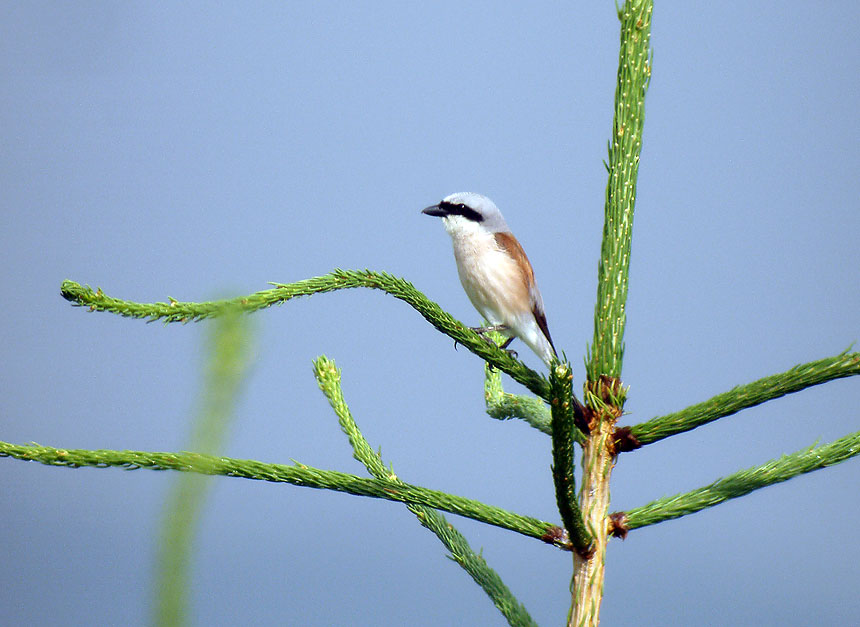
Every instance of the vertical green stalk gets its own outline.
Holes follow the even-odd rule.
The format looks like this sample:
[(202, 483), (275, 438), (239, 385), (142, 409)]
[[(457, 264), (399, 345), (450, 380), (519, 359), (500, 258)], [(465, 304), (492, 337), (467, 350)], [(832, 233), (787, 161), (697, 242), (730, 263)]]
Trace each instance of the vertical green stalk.
[(574, 455), (574, 441), (579, 432), (575, 425), (573, 393), (572, 388), (573, 374), (568, 363), (556, 363), (551, 369), (550, 376), (553, 473), (558, 509), (573, 546), (581, 553), (586, 554), (591, 550), (592, 538), (585, 526), (575, 494)]
[[(158, 626), (179, 626), (189, 623), (189, 602), (191, 559), (194, 534), (211, 477), (193, 473), (179, 473), (166, 500), (155, 575), (156, 599), (153, 621)], [(209, 348), (200, 407), (193, 425), (189, 450), (209, 454), (217, 453), (222, 447), (249, 361), (249, 318), (237, 311), (215, 319), (208, 340)]]
[(622, 413), (625, 395), (621, 380), (633, 218), (644, 118), (644, 100), (650, 77), (650, 29), (653, 4), (651, 0), (628, 0), (619, 11), (621, 26), (620, 47), (612, 137), (610, 141), (607, 167), (609, 175), (605, 198), (605, 216), (599, 268), (594, 335), (587, 367), (588, 400), (594, 410), (587, 439), (582, 452), (583, 475), (579, 501), (586, 527), (594, 538), (594, 551), (588, 555), (574, 554), (574, 572), (571, 584), (572, 603), (567, 625), (594, 626), (598, 624), (602, 598), (608, 526), (607, 519), (610, 491), (610, 477), (616, 454), (612, 446), (615, 421)]
[(589, 381), (597, 381), (600, 375), (620, 379), (624, 348), (625, 311), (635, 198), (643, 131), (645, 95), (651, 72), (649, 49), (651, 15), (653, 6), (651, 0), (628, 0), (620, 10), (619, 17), (622, 23), (620, 56), (615, 97), (615, 108), (612, 137), (609, 143), (608, 166), (609, 177), (605, 197), (605, 217), (598, 275), (597, 301), (595, 308), (595, 326), (590, 360), (587, 366)]

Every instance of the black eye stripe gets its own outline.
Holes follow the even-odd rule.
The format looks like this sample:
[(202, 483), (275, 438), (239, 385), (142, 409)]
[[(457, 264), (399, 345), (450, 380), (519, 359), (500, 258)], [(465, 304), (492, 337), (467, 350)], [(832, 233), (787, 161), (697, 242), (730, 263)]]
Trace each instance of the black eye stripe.
[(478, 212), (462, 203), (453, 203), (444, 201), (439, 204), (439, 208), (445, 211), (450, 215), (459, 215), (469, 220), (480, 223), (485, 218)]

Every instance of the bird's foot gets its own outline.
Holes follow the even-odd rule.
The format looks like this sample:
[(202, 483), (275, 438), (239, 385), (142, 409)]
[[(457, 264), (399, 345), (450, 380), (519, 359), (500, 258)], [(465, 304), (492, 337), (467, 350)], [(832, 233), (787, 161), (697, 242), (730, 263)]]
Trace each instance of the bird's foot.
[[(501, 332), (506, 331), (510, 328), (504, 324), (500, 324), (483, 327), (470, 327), (470, 329), (477, 333), (488, 344), (501, 349), (514, 358), (518, 357), (517, 351), (507, 348), (513, 340), (513, 336), (509, 337), (503, 344), (499, 345), (495, 343), (492, 339), (486, 336), (487, 333), (492, 332)], [(454, 344), (455, 351), (457, 348), (458, 342), (455, 339)]]
[(508, 325), (502, 324), (499, 324), (482, 327), (470, 327), (470, 329), (483, 337), (486, 333), (493, 332), (503, 332), (509, 329)]
[(507, 348), (514, 339), (511, 335), (499, 348), (505, 351), (509, 355), (514, 358), (518, 358), (518, 354), (515, 350)]

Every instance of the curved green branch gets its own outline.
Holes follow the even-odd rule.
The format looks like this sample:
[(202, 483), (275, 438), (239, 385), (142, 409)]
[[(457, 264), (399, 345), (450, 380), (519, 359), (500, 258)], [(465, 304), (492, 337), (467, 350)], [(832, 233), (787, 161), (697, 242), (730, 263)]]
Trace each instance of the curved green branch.
[(800, 390), (840, 378), (860, 375), (860, 353), (850, 353), (846, 350), (835, 356), (795, 366), (786, 372), (769, 376), (747, 384), (735, 387), (708, 400), (675, 413), (657, 417), (629, 429), (641, 445), (652, 443), (676, 434), (691, 430), (723, 417)]
[(755, 490), (788, 480), (799, 475), (837, 464), (860, 454), (860, 430), (822, 446), (808, 448), (770, 461), (764, 465), (740, 471), (701, 488), (682, 494), (662, 498), (614, 517), (623, 521), (623, 527), (628, 530), (646, 526), (694, 513), (721, 503), (727, 500), (743, 496)]
[(100, 288), (96, 290), (69, 280), (64, 281), (61, 287), (62, 296), (76, 305), (86, 307), (91, 311), (100, 311), (150, 321), (160, 320), (167, 323), (197, 321), (223, 314), (226, 310), (235, 309), (248, 313), (279, 304), (300, 296), (307, 296), (344, 289), (365, 288), (381, 290), (410, 305), (438, 330), (486, 361), (504, 372), (542, 398), (548, 396), (548, 383), (546, 379), (498, 347), (487, 342), (470, 328), (461, 323), (405, 280), (383, 272), (336, 270), (329, 274), (288, 284), (274, 284), (275, 288), (232, 299), (197, 303), (176, 301), (149, 303), (137, 303), (107, 296)]
[(241, 478), (296, 485), (431, 507), (514, 531), (523, 535), (540, 539), (564, 549), (570, 548), (559, 535), (557, 526), (534, 518), (514, 513), (473, 500), (409, 484), (394, 484), (389, 480), (367, 479), (341, 472), (318, 469), (301, 464), (292, 466), (186, 452), (174, 453), (113, 450), (60, 449), (34, 444), (21, 446), (0, 441), (0, 456), (57, 466), (136, 469), (171, 470)]
[[(487, 564), (483, 557), (472, 550), (464, 536), (439, 512), (427, 506), (408, 504), (407, 508), (416, 516), (422, 526), (433, 532), (450, 552), (452, 560), (462, 567), (485, 592), (511, 625), (536, 625), (527, 611), (506, 586), (499, 575)], [(374, 477), (403, 485), (392, 469), (385, 466), (378, 452), (374, 451), (361, 433), (343, 396), (340, 371), (332, 360), (322, 355), (314, 361), (314, 373), (320, 387), (338, 418), (340, 426), (349, 439), (356, 459), (361, 462)]]

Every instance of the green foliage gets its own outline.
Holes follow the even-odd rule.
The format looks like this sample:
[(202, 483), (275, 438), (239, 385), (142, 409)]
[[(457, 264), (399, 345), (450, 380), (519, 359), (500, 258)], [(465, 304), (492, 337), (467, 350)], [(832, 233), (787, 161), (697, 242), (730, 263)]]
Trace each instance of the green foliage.
[(672, 414), (654, 418), (631, 428), (631, 432), (641, 444), (649, 444), (664, 438), (693, 429), (718, 419), (776, 398), (836, 379), (860, 374), (860, 353), (850, 353), (846, 350), (838, 355), (799, 365), (783, 373), (769, 376), (747, 384), (735, 387), (708, 400)]
[(61, 287), (62, 296), (77, 306), (86, 307), (91, 311), (98, 311), (151, 321), (160, 320), (166, 323), (199, 321), (235, 310), (249, 313), (302, 296), (308, 296), (345, 289), (364, 288), (381, 290), (410, 305), (438, 330), (447, 335), (487, 362), (504, 372), (542, 398), (547, 398), (549, 388), (546, 379), (500, 348), (485, 341), (481, 336), (446, 312), (407, 281), (383, 272), (336, 270), (329, 274), (288, 284), (275, 284), (275, 288), (228, 300), (195, 303), (175, 301), (151, 303), (137, 303), (107, 296), (101, 289), (94, 290), (69, 280), (64, 281)]
[(763, 465), (743, 470), (687, 493), (662, 498), (626, 512), (626, 528), (633, 529), (654, 524), (697, 512), (764, 487), (787, 480), (802, 474), (837, 464), (860, 454), (860, 430), (840, 438), (829, 444), (817, 447), (811, 447), (773, 460)]
[[(104, 450), (72, 450), (0, 442), (0, 456), (61, 466), (143, 468), (279, 482), (401, 502), (444, 543), (452, 558), (480, 585), (512, 625), (533, 625), (532, 619), (496, 574), (437, 509), (518, 532), (568, 550), (576, 546), (573, 593), (583, 592), (571, 619), (594, 625), (599, 614), (605, 544), (603, 532), (610, 474), (620, 440), (612, 441), (614, 420), (622, 411), (627, 389), (621, 384), (632, 229), (644, 118), (644, 102), (651, 75), (650, 30), (653, 5), (650, 0), (629, 0), (619, 10), (621, 36), (612, 135), (608, 149), (608, 173), (593, 337), (587, 363), (587, 399), (599, 425), (588, 441), (575, 424), (578, 402), (573, 394), (570, 364), (555, 364), (549, 381), (451, 316), (405, 280), (383, 272), (341, 270), (232, 299), (197, 303), (173, 300), (146, 304), (121, 300), (68, 280), (62, 283), (61, 295), (79, 307), (150, 321), (187, 322), (219, 317), (225, 323), (214, 336), (212, 365), (207, 377), (200, 417), (190, 446), (199, 452), (174, 453)], [(374, 477), (369, 479), (297, 464), (291, 466), (217, 456), (247, 360), (247, 337), (235, 314), (253, 312), (300, 297), (353, 288), (379, 289), (410, 305), (434, 327), (486, 362), (485, 395), (487, 413), (495, 419), (519, 418), (552, 437), (553, 470), (558, 508), (568, 534), (556, 525), (464, 498), (402, 482), (363, 438), (344, 399), (338, 368), (324, 356), (314, 362), (314, 373), (352, 447), (354, 455)], [(860, 455), (860, 431), (827, 445), (806, 449), (734, 474), (690, 492), (660, 499), (611, 518), (616, 534), (690, 514), (778, 482)], [(845, 352), (734, 388), (692, 407), (630, 427), (628, 441), (646, 445), (778, 397), (838, 378), (860, 374), (860, 353)], [(161, 560), (163, 593), (157, 617), (164, 624), (177, 624), (185, 614), (190, 539), (204, 493), (201, 483), (184, 477), (169, 500)], [(583, 484), (604, 501), (576, 502), (574, 474), (574, 442), (585, 445)], [(529, 389), (537, 398), (506, 393), (502, 386), (502, 371)], [(593, 559), (586, 554), (593, 540), (599, 546)], [(579, 507), (586, 508), (587, 522)]]
[(633, 219), (644, 119), (644, 104), (651, 73), (650, 54), (650, 32), (652, 1), (627, 1), (619, 12), (621, 27), (619, 63), (615, 97), (612, 138), (609, 143), (607, 168), (609, 174), (605, 197), (603, 234), (598, 272), (598, 284), (594, 332), (590, 359), (587, 365), (588, 381), (597, 381), (601, 375), (620, 379), (624, 348), (625, 309), (628, 286)]
[[(498, 420), (521, 419), (534, 428), (548, 435), (552, 435), (551, 417), (549, 408), (542, 399), (525, 395), (517, 395), (505, 392), (502, 383), (501, 372), (489, 364), (485, 364), (485, 395), (486, 411), (488, 415)], [(578, 431), (575, 435), (580, 443), (584, 440)]]
[(367, 479), (341, 472), (317, 469), (303, 464), (287, 465), (186, 452), (176, 453), (117, 450), (60, 449), (34, 444), (21, 446), (0, 441), (0, 457), (8, 457), (50, 465), (74, 468), (85, 467), (119, 467), (127, 469), (147, 468), (155, 470), (171, 470), (249, 479), (336, 491), (359, 496), (365, 496), (435, 508), (503, 528), (565, 548), (567, 544), (559, 537), (557, 526), (534, 518), (514, 513), (470, 499), (405, 483), (393, 484), (390, 480)]
[[(451, 559), (461, 566), (486, 593), (511, 625), (536, 625), (527, 611), (513, 595), (495, 571), (489, 567), (483, 557), (472, 550), (464, 536), (446, 520), (442, 514), (426, 506), (408, 504), (407, 508), (416, 516), (421, 524), (435, 534), (451, 554)], [(338, 417), (339, 423), (353, 449), (355, 459), (361, 462), (374, 477), (388, 480), (396, 484), (402, 484), (392, 470), (384, 465), (379, 454), (373, 450), (360, 432), (344, 399), (341, 384), (341, 373), (333, 361), (321, 355), (314, 363), (314, 372), (320, 387)]]

